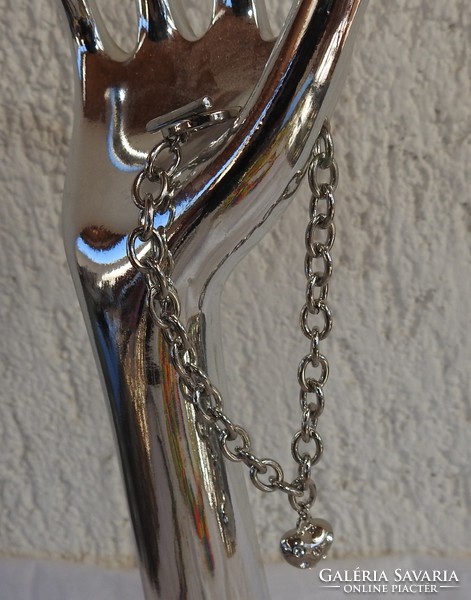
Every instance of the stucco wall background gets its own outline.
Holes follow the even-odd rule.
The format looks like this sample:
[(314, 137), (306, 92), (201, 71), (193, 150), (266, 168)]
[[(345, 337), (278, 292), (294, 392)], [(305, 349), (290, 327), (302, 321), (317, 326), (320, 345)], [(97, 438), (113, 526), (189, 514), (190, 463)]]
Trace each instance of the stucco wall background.
[[(470, 243), (471, 209), (469, 194), (470, 134), (469, 8), (465, 0), (371, 0), (347, 82), (332, 120), (341, 175), (338, 198), (335, 276), (330, 295), (336, 327), (324, 348), (331, 363), (326, 410), (319, 425), (327, 450), (315, 476), (319, 489), (318, 512), (335, 523), (336, 539), (333, 554), (338, 557), (414, 553), (461, 557), (469, 554), (471, 479), (469, 376), (471, 327)], [(117, 566), (134, 562), (130, 525), (108, 418), (77, 300), (68, 273), (60, 235), (60, 206), (72, 120), (72, 65), (63, 29), (58, 26), (55, 1), (1, 0), (0, 40), (1, 240), (2, 378), (0, 408), (0, 556), (56, 557)], [(249, 424), (261, 452), (289, 463), (289, 441), (298, 423), (296, 369), (307, 343), (297, 331), (297, 318), (303, 295), (303, 239), (308, 195), (300, 193), (275, 229), (244, 260), (230, 278), (223, 297), (227, 373), (232, 393), (228, 401), (232, 414)], [(249, 491), (266, 558), (276, 560), (279, 523), (291, 524), (285, 499)], [(275, 23), (281, 24), (291, 2), (279, 0), (269, 7)], [(118, 4), (114, 10), (114, 24), (127, 23), (131, 2)]]

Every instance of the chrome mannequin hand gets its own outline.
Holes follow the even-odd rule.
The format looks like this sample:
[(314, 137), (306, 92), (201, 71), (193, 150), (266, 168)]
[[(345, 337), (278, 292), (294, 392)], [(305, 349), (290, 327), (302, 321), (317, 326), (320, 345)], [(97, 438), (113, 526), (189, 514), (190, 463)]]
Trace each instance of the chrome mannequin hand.
[(212, 435), (202, 440), (192, 411), (181, 396), (166, 347), (148, 315), (144, 281), (127, 260), (126, 239), (136, 226), (136, 210), (129, 191), (158, 135), (146, 132), (147, 123), (208, 95), (218, 111), (240, 105), (241, 111), (235, 120), (212, 126), (192, 137), (182, 150), (182, 160), (173, 177), (180, 183), (174, 193), (175, 217), (167, 236), (175, 263), (173, 279), (181, 295), (182, 314), (210, 376), (224, 392), (219, 333), (219, 294), (225, 279), (236, 263), (268, 229), (296, 189), (325, 116), (331, 112), (343, 78), (363, 0), (298, 0), (278, 40), (271, 40), (263, 4), (249, 0), (215, 0), (212, 25), (203, 37), (195, 40), (179, 2), (170, 8), (166, 0), (138, 0), (139, 26), (137, 48), (127, 57), (110, 39), (94, 5), (84, 0), (62, 0), (72, 37), (77, 74), (75, 127), (64, 201), (64, 234), (69, 263), (102, 375), (116, 433), (147, 600), (267, 598), (258, 558), (241, 472), (227, 469)]

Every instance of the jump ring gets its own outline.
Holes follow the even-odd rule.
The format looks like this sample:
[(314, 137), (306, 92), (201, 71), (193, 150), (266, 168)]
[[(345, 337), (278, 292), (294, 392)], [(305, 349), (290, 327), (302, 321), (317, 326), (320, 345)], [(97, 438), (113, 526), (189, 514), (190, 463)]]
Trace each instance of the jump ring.
[(139, 209), (143, 209), (145, 205), (145, 199), (143, 199), (140, 193), (140, 190), (143, 183), (147, 178), (145, 171), (141, 171), (135, 178), (133, 182), (132, 189), (132, 196), (134, 203)]
[[(307, 390), (300, 389), (300, 393), (299, 398), (301, 410), (305, 410), (308, 406), (317, 411), (317, 416), (320, 416), (323, 410), (325, 402), (323, 387), (321, 386), (311, 378), (307, 378)], [(308, 402), (308, 395), (315, 395), (315, 402)]]
[[(311, 466), (314, 466), (319, 460), (322, 454), (323, 450), (323, 446), (322, 439), (320, 435), (317, 431), (312, 431), (310, 437), (309, 441), (314, 441), (316, 447), (314, 455), (309, 455), (311, 462)], [(306, 452), (301, 454), (299, 447), (300, 441), (302, 441), (302, 431), (298, 431), (293, 438), (291, 448), (293, 459), (299, 464), (303, 464)]]
[[(323, 225), (327, 220), (326, 215), (322, 214), (317, 214), (309, 224), (306, 230), (305, 243), (308, 254), (314, 258), (320, 257), (325, 252), (330, 252), (334, 244), (336, 231), (335, 226), (333, 222), (326, 226)], [(327, 236), (324, 242), (314, 240), (314, 234), (320, 230), (327, 231)]]
[(317, 494), (317, 490), (314, 481), (311, 479), (309, 479), (304, 482), (303, 490), (303, 494), (308, 491), (308, 497), (304, 500), (294, 495), (289, 497), (289, 501), (293, 509), (299, 513), (303, 513), (309, 511), (316, 498)]
[[(310, 307), (306, 304), (302, 308), (300, 316), (300, 326), (303, 333), (308, 339), (312, 339), (317, 330), (319, 336), (319, 340), (323, 340), (328, 336), (331, 331), (333, 322), (331, 312), (328, 306), (323, 301), (316, 300), (313, 304), (313, 309), (315, 310), (310, 311)], [(317, 326), (310, 327), (308, 323), (309, 314), (323, 314), (324, 324), (322, 330), (319, 330)]]
[[(318, 281), (322, 279), (317, 276), (316, 274), (309, 278), (306, 287), (306, 302), (308, 309), (310, 313), (315, 313), (315, 306), (316, 302), (324, 302), (327, 300), (329, 287), (327, 282), (323, 285), (317, 285)], [(319, 288), (318, 294), (316, 297), (314, 294), (315, 288)]]
[[(308, 180), (311, 191), (315, 197), (321, 198), (329, 193), (333, 193), (335, 191), (338, 184), (338, 168), (337, 163), (334, 158), (328, 169), (322, 168), (322, 162), (325, 157), (321, 154), (314, 157), (308, 169)], [(329, 172), (329, 182), (319, 182), (318, 178), (319, 170), (328, 170)]]
[(263, 464), (261, 459), (260, 459), (255, 455), (244, 449), (239, 448), (235, 451), (239, 457), (244, 464), (251, 468), (255, 468), (259, 472), (265, 472), (266, 474), (267, 468)]
[[(181, 153), (179, 145), (180, 144), (172, 143), (168, 140), (165, 140), (157, 145), (149, 154), (147, 158), (145, 168), (144, 170), (148, 179), (151, 181), (161, 181), (162, 174), (165, 173), (165, 182), (163, 185), (168, 186), (168, 179), (173, 176), (181, 161)], [(171, 166), (165, 170), (157, 166), (157, 160), (164, 150), (168, 150), (173, 156), (173, 160)]]
[(232, 440), (229, 440), (227, 432), (224, 429), (221, 433), (219, 440), (222, 451), (226, 458), (234, 462), (240, 462), (243, 458), (238, 454), (238, 450), (249, 451), (251, 443), (248, 433), (241, 427), (237, 425), (232, 426), (238, 437), (240, 437), (243, 443), (243, 446), (235, 446), (235, 450), (233, 451), (227, 446), (227, 442), (230, 441), (234, 442), (237, 438), (237, 437)]
[[(264, 473), (255, 467), (254, 466), (250, 468), (250, 477), (253, 484), (261, 491), (268, 492), (274, 492), (277, 488), (277, 482), (283, 481), (283, 471), (280, 465), (276, 461), (269, 459), (263, 459), (260, 461), (267, 470)], [(268, 482), (260, 481), (259, 474), (266, 474), (266, 473), (270, 467), (275, 474), (268, 476)]]
[(318, 286), (322, 286), (328, 283), (332, 275), (333, 265), (333, 261), (331, 256), (328, 251), (323, 251), (320, 256), (324, 262), (324, 272), (314, 271), (312, 263), (314, 258), (308, 254), (306, 254), (305, 261), (305, 272), (308, 279), (314, 276), (318, 277), (317, 278), (317, 282)]
[[(310, 202), (309, 209), (309, 217), (311, 221), (315, 216), (319, 214), (324, 214), (323, 228), (326, 228), (333, 222), (335, 213), (335, 200), (334, 196), (332, 192), (328, 191), (321, 199), (313, 195)], [(318, 207), (321, 200), (325, 201), (325, 210), (321, 213), (319, 212)]]
[(140, 236), (140, 239), (145, 242), (149, 241), (153, 235), (154, 229), (154, 218), (155, 214), (154, 201), (152, 194), (149, 193), (145, 195), (145, 204), (144, 208), (141, 212), (140, 224), (142, 228), (142, 232)]
[[(147, 276), (154, 268), (153, 263), (154, 245), (155, 241), (159, 236), (153, 232), (149, 240), (144, 240), (143, 236), (145, 233), (145, 227), (141, 225), (133, 230), (127, 239), (127, 252), (128, 258), (134, 268), (142, 274)], [(147, 244), (151, 240), (150, 251), (141, 254), (143, 254), (140, 259), (138, 256), (138, 251), (136, 247), (137, 243)]]
[(310, 385), (316, 385), (323, 387), (328, 379), (329, 371), (328, 361), (323, 354), (319, 354), (317, 358), (321, 371), (320, 375), (316, 378), (306, 376), (306, 370), (309, 365), (312, 365), (311, 355), (307, 354), (301, 361), (298, 368), (298, 381), (300, 386), (303, 391), (308, 392), (310, 391)]

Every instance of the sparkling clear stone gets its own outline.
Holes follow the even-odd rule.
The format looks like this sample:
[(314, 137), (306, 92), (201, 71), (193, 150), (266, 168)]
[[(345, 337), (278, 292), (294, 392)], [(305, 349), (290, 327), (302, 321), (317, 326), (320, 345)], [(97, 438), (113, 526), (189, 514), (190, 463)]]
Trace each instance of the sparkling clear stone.
[(298, 527), (287, 532), (282, 538), (280, 542), (281, 551), (283, 556), (288, 563), (302, 569), (308, 569), (313, 567), (322, 559), (326, 558), (327, 553), (333, 541), (333, 533), (331, 525), (326, 521), (322, 519), (316, 519), (311, 517), (301, 522)]

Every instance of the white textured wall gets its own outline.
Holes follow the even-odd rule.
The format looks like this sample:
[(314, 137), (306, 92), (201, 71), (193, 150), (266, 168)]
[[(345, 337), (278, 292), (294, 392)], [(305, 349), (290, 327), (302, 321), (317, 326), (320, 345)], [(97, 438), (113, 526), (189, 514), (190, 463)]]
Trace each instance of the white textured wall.
[[(338, 192), (338, 235), (334, 254), (336, 270), (330, 298), (337, 322), (325, 350), (332, 364), (325, 412), (320, 425), (327, 448), (318, 470), (319, 512), (336, 523), (336, 556), (423, 553), (454, 556), (470, 553), (470, 376), (471, 326), (470, 245), (471, 213), (469, 186), (470, 11), (467, 0), (372, 0), (347, 83), (333, 120), (342, 179)], [(117, 565), (133, 562), (130, 525), (106, 411), (80, 312), (66, 266), (60, 235), (60, 204), (71, 127), (72, 67), (63, 31), (57, 27), (56, 3), (51, 0), (0, 0), (0, 33), (1, 245), (2, 377), (0, 411), (0, 553), (4, 555), (53, 556)], [(306, 197), (299, 196), (273, 232), (246, 258), (228, 282), (223, 302), (231, 414), (249, 424), (260, 450), (289, 462), (289, 440), (298, 423), (295, 365), (306, 349), (306, 341), (297, 331), (297, 316), (303, 293), (303, 235), (306, 219)], [(250, 492), (262, 540), (275, 560), (280, 522), (290, 524), (286, 499)], [(289, 0), (279, 0), (270, 7), (279, 23), (289, 6)]]

